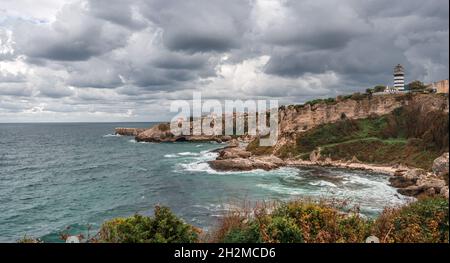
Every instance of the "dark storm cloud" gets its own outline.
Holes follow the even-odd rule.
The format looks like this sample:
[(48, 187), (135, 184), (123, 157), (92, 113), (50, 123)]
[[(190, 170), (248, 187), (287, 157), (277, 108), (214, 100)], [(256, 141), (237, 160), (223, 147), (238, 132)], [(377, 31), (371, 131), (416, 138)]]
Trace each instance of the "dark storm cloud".
[(14, 26), (16, 42), (18, 43), (17, 49), (31, 58), (42, 59), (46, 59), (58, 61), (82, 61), (108, 52), (125, 45), (131, 32), (123, 27), (96, 17), (94, 12), (87, 7), (78, 3), (67, 5), (58, 13), (57, 20), (50, 26), (47, 24), (31, 24), (28, 22), (19, 22)]
[(164, 29), (163, 38), (164, 44), (171, 50), (191, 52), (208, 52), (212, 51), (223, 52), (240, 46), (240, 41), (248, 25), (246, 21), (250, 11), (249, 1), (235, 0), (226, 1), (210, 0), (182, 1), (178, 1), (157, 0), (155, 1), (146, 1), (143, 6), (144, 14), (156, 24)]
[[(327, 1), (331, 6), (335, 6), (339, 9), (328, 8), (328, 12), (334, 12), (341, 15), (307, 17), (308, 24), (314, 32), (309, 41), (298, 36), (309, 37), (307, 33), (297, 32), (299, 36), (293, 34), (280, 44), (288, 44), (297, 43), (299, 47), (281, 50), (276, 47), (266, 68), (266, 73), (284, 76), (301, 76), (306, 73), (318, 73), (330, 70), (348, 77), (354, 78), (362, 83), (375, 75), (382, 76), (379, 82), (389, 81), (392, 65), (403, 63), (414, 78), (426, 77), (426, 63), (420, 64), (427, 60), (442, 65), (448, 69), (448, 49), (442, 46), (448, 44), (448, 1), (436, 1), (429, 2), (417, 1), (399, 1), (394, 4), (390, 1), (359, 1), (351, 11), (345, 9), (340, 11), (336, 1)], [(315, 15), (324, 14), (323, 7), (308, 5), (307, 12)], [(302, 18), (304, 13), (301, 7), (305, 7), (307, 1), (298, 1), (293, 7), (300, 8), (294, 11)], [(446, 78), (449, 74), (435, 74), (432, 78)], [(279, 33), (275, 30), (272, 35), (277, 42), (280, 38)], [(324, 23), (328, 23), (330, 27), (320, 27)], [(286, 31), (295, 31), (293, 26)], [(275, 41), (268, 36), (268, 41)], [(437, 11), (442, 9), (447, 11)]]
[(192, 90), (204, 90), (210, 98), (266, 96), (293, 102), (320, 96), (331, 96), (363, 89), (377, 84), (392, 85), (392, 67), (399, 62), (406, 67), (406, 82), (418, 79), (427, 82), (448, 78), (449, 60), (449, 2), (441, 0), (366, 0), (279, 0), (198, 0), (186, 1), (164, 0), (73, 0), (64, 5), (49, 19), (21, 16), (20, 10), (14, 10), (16, 1), (0, 2), (0, 98), (35, 97), (46, 102), (48, 108), (59, 108), (52, 101), (64, 100), (68, 112), (89, 108), (88, 105), (105, 112), (118, 113), (113, 107), (119, 100), (125, 105), (145, 105), (145, 101), (155, 98), (154, 104), (165, 99), (182, 99), (190, 96)]

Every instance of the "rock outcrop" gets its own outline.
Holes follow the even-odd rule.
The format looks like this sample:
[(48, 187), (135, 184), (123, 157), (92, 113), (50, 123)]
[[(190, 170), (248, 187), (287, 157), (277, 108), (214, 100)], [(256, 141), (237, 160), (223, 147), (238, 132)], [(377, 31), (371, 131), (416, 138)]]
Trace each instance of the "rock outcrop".
[(169, 123), (162, 123), (153, 127), (145, 130), (145, 131), (139, 133), (135, 136), (136, 141), (145, 142), (179, 142), (183, 141), (198, 142), (203, 142), (213, 141), (221, 143), (229, 141), (233, 138), (231, 136), (227, 136), (215, 135), (211, 136), (205, 135), (182, 135), (176, 136), (171, 133)]
[[(420, 169), (399, 170), (395, 172), (393, 177), (389, 180), (392, 186), (398, 188), (398, 192), (404, 195), (417, 197), (422, 196), (432, 196), (441, 195), (448, 199), (448, 186), (443, 177), (442, 174), (443, 169), (434, 169), (435, 167), (433, 165), (433, 173)], [(436, 168), (438, 167), (441, 168), (446, 166), (441, 161), (447, 157), (448, 159), (448, 155), (443, 154), (445, 155), (440, 157), (435, 160)], [(447, 170), (448, 168), (448, 162), (447, 164)]]
[(449, 152), (442, 154), (439, 158), (435, 159), (433, 163), (432, 169), (435, 174), (439, 176), (444, 176), (449, 174)]
[(237, 147), (228, 147), (219, 152), (219, 157), (218, 155), (217, 160), (231, 159), (238, 158), (248, 158), (253, 154), (250, 152), (245, 150), (245, 149)]
[(115, 128), (115, 134), (125, 136), (136, 136), (140, 133), (145, 131), (147, 129), (143, 128)]
[(370, 96), (359, 99), (354, 99), (350, 98), (337, 100), (333, 103), (329, 103), (323, 102), (312, 105), (308, 104), (304, 105), (294, 105), (282, 107), (279, 112), (279, 116), (280, 120), (279, 125), (281, 135), (277, 144), (273, 149), (278, 150), (282, 145), (290, 143), (295, 139), (295, 135), (301, 133), (325, 123), (330, 123), (338, 121), (344, 116), (350, 119), (358, 119), (367, 118), (374, 115), (385, 115), (400, 107), (408, 105), (421, 105), (423, 111), (441, 110), (445, 112), (449, 112), (449, 102), (447, 94), (388, 94), (390, 95)]
[(254, 157), (244, 158), (220, 159), (213, 160), (208, 162), (211, 167), (216, 170), (221, 171), (247, 171), (256, 169), (269, 170), (275, 169), (282, 166), (286, 163), (277, 157), (273, 156), (262, 156), (264, 157), (252, 156)]

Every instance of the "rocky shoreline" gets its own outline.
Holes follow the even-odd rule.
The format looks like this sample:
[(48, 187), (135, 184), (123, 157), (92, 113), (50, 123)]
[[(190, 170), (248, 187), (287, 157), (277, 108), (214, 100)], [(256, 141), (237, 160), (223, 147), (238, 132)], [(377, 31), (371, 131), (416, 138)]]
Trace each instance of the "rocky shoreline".
[(332, 160), (329, 158), (322, 160), (316, 152), (311, 153), (310, 160), (288, 159), (283, 160), (273, 155), (254, 156), (237, 142), (233, 139), (228, 146), (218, 151), (219, 155), (216, 159), (208, 162), (213, 169), (221, 171), (247, 171), (257, 169), (270, 170), (286, 166), (297, 167), (331, 167), (358, 170), (363, 170), (390, 175), (389, 181), (391, 186), (397, 188), (399, 193), (403, 195), (416, 197), (427, 196), (443, 196), (448, 199), (449, 193), (448, 183), (443, 177), (448, 176), (449, 166), (449, 154), (445, 153), (434, 161), (432, 173), (421, 169), (399, 165), (381, 165), (362, 163), (355, 158), (349, 161)]
[(310, 154), (309, 160), (295, 159), (291, 158), (287, 159), (282, 159), (274, 155), (254, 155), (250, 152), (246, 150), (246, 144), (253, 139), (249, 136), (243, 136), (236, 138), (229, 136), (197, 136), (193, 135), (189, 136), (182, 135), (178, 136), (173, 136), (168, 129), (168, 124), (160, 124), (148, 129), (122, 128), (116, 128), (115, 133), (126, 136), (135, 136), (136, 141), (155, 142), (177, 142), (181, 141), (196, 142), (227, 142), (227, 146), (223, 148), (215, 150), (218, 154), (217, 159), (207, 162), (213, 169), (219, 171), (247, 171), (259, 169), (264, 170), (271, 170), (286, 166), (295, 167), (330, 167), (357, 170), (362, 170), (390, 175), (389, 181), (391, 186), (397, 188), (399, 193), (403, 195), (416, 197), (427, 196), (443, 196), (448, 199), (449, 195), (448, 182), (444, 178), (446, 175), (448, 180), (449, 166), (449, 153), (445, 153), (434, 161), (432, 172), (428, 172), (422, 169), (398, 165), (382, 165), (363, 163), (355, 158), (349, 161), (335, 160), (328, 158), (324, 158), (320, 156), (320, 148)]

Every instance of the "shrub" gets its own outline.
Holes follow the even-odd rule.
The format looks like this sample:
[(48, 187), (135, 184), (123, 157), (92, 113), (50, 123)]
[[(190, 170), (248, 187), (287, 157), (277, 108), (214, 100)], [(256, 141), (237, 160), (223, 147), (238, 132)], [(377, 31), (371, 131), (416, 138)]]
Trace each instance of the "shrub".
[(376, 236), (380, 237), (382, 242), (394, 243), (426, 243), (449, 242), (449, 205), (448, 200), (441, 198), (426, 198), (413, 203), (407, 206), (397, 209), (387, 208), (380, 216), (375, 223), (374, 232)]
[[(363, 242), (370, 233), (371, 221), (362, 219), (357, 213), (351, 212), (348, 214), (341, 213), (336, 206), (324, 203), (317, 203), (306, 201), (291, 201), (287, 203), (276, 205), (271, 209), (255, 209), (254, 213), (247, 213), (246, 217), (241, 217), (237, 220), (236, 213), (226, 216), (213, 235), (215, 242), (238, 242), (295, 243), (342, 242)], [(273, 210), (272, 214), (267, 212)]]
[(274, 217), (271, 221), (267, 226), (267, 234), (270, 242), (281, 243), (303, 243), (303, 238), (302, 233), (300, 229), (297, 225), (294, 219), (287, 217)]
[(251, 224), (240, 226), (242, 227), (234, 227), (232, 228), (223, 236), (222, 243), (261, 243), (262, 241), (259, 229), (259, 225), (255, 223), (249, 223)]
[(198, 241), (198, 232), (194, 227), (187, 224), (173, 214), (167, 207), (155, 207), (154, 218), (136, 214), (134, 216), (126, 218), (116, 218), (106, 222), (102, 226), (98, 234), (97, 242), (116, 243), (190, 243)]
[(441, 198), (426, 198), (399, 208), (391, 208), (385, 209), (378, 219), (374, 220), (360, 217), (358, 208), (343, 213), (346, 206), (345, 202), (340, 203), (302, 201), (301, 200), (275, 205), (271, 214), (266, 210), (256, 209), (254, 213), (245, 212), (246, 216), (240, 214), (237, 218), (235, 212), (231, 219), (227, 217), (222, 221), (226, 223), (219, 226), (217, 233), (223, 233), (216, 237), (215, 242), (258, 243), (258, 242), (281, 243), (303, 242), (308, 243), (363, 243), (369, 235), (379, 236), (381, 242), (385, 243), (400, 242), (440, 242), (449, 243), (449, 215), (448, 200)]

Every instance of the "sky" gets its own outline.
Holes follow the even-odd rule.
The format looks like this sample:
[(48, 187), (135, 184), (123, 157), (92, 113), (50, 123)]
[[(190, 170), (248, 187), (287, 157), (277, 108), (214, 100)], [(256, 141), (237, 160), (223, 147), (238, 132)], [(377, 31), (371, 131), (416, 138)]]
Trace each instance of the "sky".
[(364, 90), (375, 85), (393, 85), (392, 71), (395, 64), (402, 63), (406, 71), (406, 83), (417, 79), (426, 83), (449, 78), (449, 1), (445, 0), (373, 0), (199, 0), (188, 1), (158, 0), (39, 0), (0, 0), (0, 122), (121, 122), (170, 120), (174, 114), (169, 111), (171, 102), (182, 99), (190, 100), (194, 91), (200, 91), (204, 99), (236, 100), (259, 99), (278, 99), (280, 105), (299, 103), (315, 98), (325, 98)]

